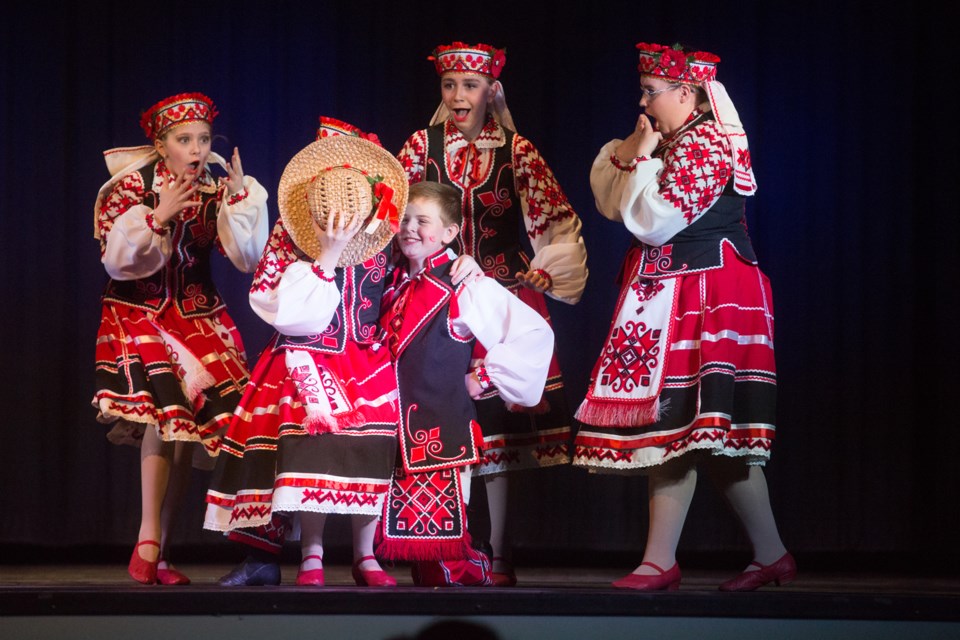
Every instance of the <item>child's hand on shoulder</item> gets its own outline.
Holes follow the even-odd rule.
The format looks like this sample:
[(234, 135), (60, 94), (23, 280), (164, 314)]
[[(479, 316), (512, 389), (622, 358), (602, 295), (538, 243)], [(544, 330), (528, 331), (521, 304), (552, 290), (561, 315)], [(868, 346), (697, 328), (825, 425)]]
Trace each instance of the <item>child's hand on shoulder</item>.
[(479, 280), (484, 274), (479, 265), (473, 257), (466, 255), (460, 255), (454, 262), (451, 268), (450, 274), (453, 285), (458, 285), (462, 282), (474, 280)]

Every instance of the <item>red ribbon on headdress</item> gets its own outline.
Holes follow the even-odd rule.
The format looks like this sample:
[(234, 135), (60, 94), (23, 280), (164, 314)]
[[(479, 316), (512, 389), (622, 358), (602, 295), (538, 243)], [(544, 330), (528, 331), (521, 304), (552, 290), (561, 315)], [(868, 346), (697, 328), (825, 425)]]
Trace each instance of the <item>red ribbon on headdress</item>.
[(375, 197), (379, 198), (379, 202), (375, 216), (378, 220), (388, 222), (393, 232), (396, 233), (399, 228), (399, 218), (397, 206), (394, 204), (393, 199), (394, 190), (387, 184), (381, 181), (374, 185), (373, 193)]

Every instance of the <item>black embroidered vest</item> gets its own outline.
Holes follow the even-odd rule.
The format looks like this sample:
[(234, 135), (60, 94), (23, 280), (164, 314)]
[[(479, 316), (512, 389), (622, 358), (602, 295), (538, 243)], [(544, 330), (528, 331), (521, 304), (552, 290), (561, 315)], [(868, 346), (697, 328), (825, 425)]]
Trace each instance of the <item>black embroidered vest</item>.
[(385, 249), (361, 264), (335, 270), (335, 283), (341, 294), (341, 302), (326, 329), (321, 334), (305, 336), (279, 336), (274, 350), (294, 348), (329, 354), (343, 353), (347, 341), (363, 344), (370, 344), (383, 341), (384, 333), (378, 323), (382, 293), (391, 248), (389, 244)]
[[(644, 244), (635, 239), (634, 246), (642, 247), (642, 255), (639, 267), (639, 275), (643, 278), (655, 278), (670, 277), (687, 273), (714, 269), (722, 266), (722, 245), (725, 240), (730, 242), (742, 258), (755, 264), (757, 260), (748, 234), (745, 215), (745, 197), (736, 193), (731, 177), (718, 200), (699, 219), (672, 237), (669, 243), (657, 247)], [(691, 129), (704, 121), (714, 117), (709, 112), (702, 115), (688, 125)]]
[(494, 278), (506, 288), (519, 286), (514, 274), (528, 270), (529, 260), (519, 241), (522, 234), (522, 208), (516, 193), (512, 157), (514, 132), (504, 128), (505, 144), (493, 150), (494, 158), (486, 174), (475, 184), (459, 184), (450, 177), (444, 146), (444, 123), (427, 128), (427, 154), (426, 180), (449, 184), (461, 191), (463, 222), (458, 238), (451, 247), (458, 255), (466, 254), (475, 258), (487, 276)]
[[(224, 302), (214, 284), (211, 275), (210, 255), (216, 244), (219, 201), (216, 191), (211, 193), (198, 191), (196, 195), (202, 203), (184, 215), (175, 218), (167, 228), (173, 239), (173, 251), (166, 265), (155, 273), (147, 277), (125, 281), (110, 279), (102, 296), (103, 301), (126, 305), (147, 311), (159, 312), (172, 302), (184, 317), (204, 317), (224, 307)], [(153, 189), (156, 162), (139, 169), (145, 191), (143, 204), (154, 210), (159, 204), (159, 196)]]
[(474, 340), (456, 337), (451, 334), (448, 319), (454, 291), (449, 274), (453, 262), (447, 262), (420, 276), (424, 281), (407, 283), (408, 287), (417, 286), (416, 293), (399, 309), (396, 299), (383, 321), (391, 327), (391, 346), (395, 356), (401, 407), (400, 440), (404, 467), (409, 472), (429, 471), (472, 464), (479, 460), (479, 448), (482, 444), (476, 424), (476, 409), (465, 387), (465, 377), (469, 369)]

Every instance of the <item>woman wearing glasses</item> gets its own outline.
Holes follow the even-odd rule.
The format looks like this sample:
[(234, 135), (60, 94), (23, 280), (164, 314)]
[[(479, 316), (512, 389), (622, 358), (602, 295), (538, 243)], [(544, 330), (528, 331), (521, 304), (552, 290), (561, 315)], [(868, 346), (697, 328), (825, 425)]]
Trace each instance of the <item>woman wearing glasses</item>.
[(773, 515), (762, 467), (769, 458), (774, 434), (776, 380), (773, 347), (773, 313), (770, 283), (758, 267), (746, 228), (745, 199), (756, 190), (746, 137), (735, 108), (716, 77), (717, 55), (641, 42), (639, 50), (643, 110), (632, 133), (624, 140), (613, 140), (602, 148), (592, 167), (590, 178), (598, 209), (606, 218), (622, 223), (635, 238), (622, 270), (622, 286), (609, 334), (591, 377), (588, 393), (576, 416), (583, 424), (576, 440), (575, 464), (599, 472), (648, 474), (649, 528), (643, 561), (632, 573), (613, 583), (615, 587), (643, 590), (677, 589), (681, 578), (675, 551), (697, 481), (698, 468), (704, 469), (728, 499), (753, 545), (754, 561), (743, 573), (719, 586), (723, 590), (752, 590), (769, 583), (783, 584), (794, 578), (797, 565), (782, 543)]

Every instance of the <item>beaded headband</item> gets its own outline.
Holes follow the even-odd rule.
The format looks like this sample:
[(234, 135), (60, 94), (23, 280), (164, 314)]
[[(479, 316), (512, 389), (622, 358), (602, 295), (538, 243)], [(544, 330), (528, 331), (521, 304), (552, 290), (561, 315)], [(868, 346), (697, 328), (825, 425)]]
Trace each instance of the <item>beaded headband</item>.
[(140, 124), (147, 138), (154, 140), (158, 139), (171, 128), (191, 122), (205, 122), (211, 125), (218, 112), (211, 99), (203, 94), (199, 93), (182, 93), (163, 99), (152, 106), (143, 113)]
[(487, 44), (479, 44), (471, 45), (459, 41), (446, 45), (441, 45), (435, 48), (428, 60), (433, 60), (438, 76), (448, 72), (471, 73), (494, 79), (498, 78), (505, 64), (506, 58), (504, 49), (499, 49)]

